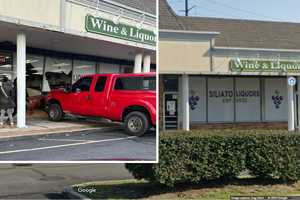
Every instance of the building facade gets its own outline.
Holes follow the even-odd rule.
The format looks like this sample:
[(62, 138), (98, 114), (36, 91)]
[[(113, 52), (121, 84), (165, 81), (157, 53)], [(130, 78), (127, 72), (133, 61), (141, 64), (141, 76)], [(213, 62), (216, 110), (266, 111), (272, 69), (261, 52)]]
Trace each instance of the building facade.
[(46, 93), (53, 89), (73, 83), (83, 74), (100, 73), (135, 73), (156, 71), (156, 49), (157, 35), (156, 0), (150, 0), (50, 0), (28, 0), (24, 1), (14, 0), (0, 0), (0, 75), (8, 76), (12, 80), (17, 80), (18, 111), (17, 116), (17, 124), (19, 128), (26, 127), (26, 92), (39, 93)]
[(299, 126), (299, 115), (300, 111), (298, 94), (300, 69), (300, 24), (294, 23), (272, 22), (194, 17), (184, 17), (176, 15), (165, 0), (160, 0), (160, 36), (159, 51), (160, 77), (160, 109), (161, 113), (160, 124), (163, 129), (180, 129), (189, 130), (192, 125), (231, 123), (288, 123), (289, 131)]

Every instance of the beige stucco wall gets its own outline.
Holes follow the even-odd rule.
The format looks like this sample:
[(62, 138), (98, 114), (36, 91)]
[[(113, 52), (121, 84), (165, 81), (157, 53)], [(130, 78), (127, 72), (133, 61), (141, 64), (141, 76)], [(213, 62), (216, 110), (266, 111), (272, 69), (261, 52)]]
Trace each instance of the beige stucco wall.
[(229, 66), (230, 60), (233, 58), (227, 57), (223, 57), (213, 56), (213, 58), (212, 71), (217, 72), (228, 72), (230, 71)]
[[(116, 16), (111, 14), (103, 12), (97, 12), (93, 9), (92, 9), (79, 5), (70, 2), (66, 2), (66, 29), (71, 31), (82, 32), (86, 32), (85, 25), (85, 19), (86, 15), (90, 14), (92, 15), (101, 17), (105, 19), (112, 20)], [(120, 22), (126, 24), (135, 25), (137, 22), (126, 18), (122, 18), (121, 17)], [(151, 30), (155, 30), (155, 27), (152, 27), (148, 25), (143, 25), (143, 28), (146, 29)]]
[(15, 18), (32, 22), (44, 24), (54, 26), (59, 26), (60, 24), (60, 0), (0, 0), (0, 16)]
[[(199, 41), (195, 40), (192, 41), (175, 39), (174, 40), (162, 38), (159, 43), (159, 72), (162, 74), (218, 74), (229, 75), (233, 74), (238, 75), (276, 75), (274, 76), (283, 75), (295, 75), (299, 76), (299, 72), (289, 72), (267, 71), (262, 72), (260, 71), (231, 71), (230, 66), (230, 61), (236, 59), (236, 55), (241, 55), (233, 53), (229, 54), (225, 52), (227, 51), (217, 53), (214, 51), (211, 52), (210, 40), (203, 40)], [(257, 55), (252, 53), (246, 56), (239, 56), (240, 59), (268, 60), (273, 61), (276, 57), (268, 55), (260, 54), (259, 58)], [(283, 57), (279, 60), (284, 61), (294, 62), (293, 57)]]
[(159, 63), (160, 73), (168, 73), (172, 72), (172, 73), (176, 72), (181, 73), (189, 73), (206, 72), (210, 71), (211, 64), (209, 52), (210, 48), (210, 41), (169, 41), (163, 41), (161, 40), (159, 44)]

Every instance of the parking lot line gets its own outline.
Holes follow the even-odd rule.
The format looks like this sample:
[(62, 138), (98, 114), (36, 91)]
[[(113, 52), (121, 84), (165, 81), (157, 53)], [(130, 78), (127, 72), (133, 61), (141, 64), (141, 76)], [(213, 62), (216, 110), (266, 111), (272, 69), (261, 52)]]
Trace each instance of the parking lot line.
[(26, 149), (16, 150), (6, 151), (0, 152), (0, 155), (16, 153), (24, 152), (35, 151), (49, 149), (51, 149), (65, 147), (75, 146), (88, 144), (99, 143), (105, 142), (118, 141), (130, 139), (138, 137), (136, 136), (130, 136), (128, 137), (118, 138), (102, 140), (93, 140), (81, 142), (69, 144), (59, 145), (43, 147), (38, 148)]
[(83, 142), (96, 141), (94, 140), (83, 140), (69, 139), (44, 139), (42, 138), (37, 140), (42, 141), (54, 141), (69, 142)]

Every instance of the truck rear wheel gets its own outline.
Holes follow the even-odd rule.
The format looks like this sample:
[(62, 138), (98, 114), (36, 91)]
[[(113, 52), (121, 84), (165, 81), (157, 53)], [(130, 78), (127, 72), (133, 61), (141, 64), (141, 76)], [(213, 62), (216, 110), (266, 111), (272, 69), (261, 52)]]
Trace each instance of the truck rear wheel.
[(128, 134), (136, 136), (140, 136), (146, 133), (148, 130), (150, 126), (149, 120), (146, 114), (142, 112), (137, 111), (131, 112), (125, 116), (125, 129)]
[(63, 116), (63, 112), (59, 104), (55, 103), (53, 103), (49, 105), (48, 116), (51, 121), (53, 121), (57, 122), (62, 120)]

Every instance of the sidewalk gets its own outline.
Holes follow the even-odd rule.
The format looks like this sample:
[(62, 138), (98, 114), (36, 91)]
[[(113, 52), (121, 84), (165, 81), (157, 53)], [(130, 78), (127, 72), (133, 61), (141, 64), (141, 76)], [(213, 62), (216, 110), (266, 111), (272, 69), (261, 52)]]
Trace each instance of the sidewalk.
[(58, 133), (68, 133), (81, 131), (94, 130), (113, 129), (120, 128), (120, 125), (115, 123), (111, 123), (105, 120), (91, 120), (83, 118), (68, 117), (64, 120), (60, 122), (54, 122), (50, 121), (45, 117), (41, 116), (37, 117), (31, 117), (33, 116), (27, 118), (27, 128), (18, 129), (18, 128), (7, 125), (0, 129), (0, 139), (6, 139), (18, 137), (44, 135)]

